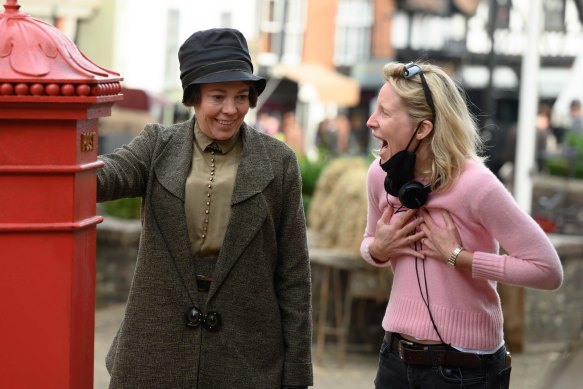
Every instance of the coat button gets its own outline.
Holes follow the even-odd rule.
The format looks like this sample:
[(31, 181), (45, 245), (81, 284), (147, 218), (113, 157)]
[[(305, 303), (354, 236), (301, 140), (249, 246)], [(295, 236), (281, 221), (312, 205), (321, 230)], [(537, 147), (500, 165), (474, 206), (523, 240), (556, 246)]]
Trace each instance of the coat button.
[(186, 311), (184, 315), (184, 319), (187, 326), (195, 328), (199, 326), (203, 320), (203, 315), (201, 311), (195, 306), (193, 306)]
[(221, 316), (218, 312), (214, 311), (210, 311), (205, 315), (203, 323), (204, 326), (208, 331), (213, 332), (217, 331), (220, 329), (222, 322)]

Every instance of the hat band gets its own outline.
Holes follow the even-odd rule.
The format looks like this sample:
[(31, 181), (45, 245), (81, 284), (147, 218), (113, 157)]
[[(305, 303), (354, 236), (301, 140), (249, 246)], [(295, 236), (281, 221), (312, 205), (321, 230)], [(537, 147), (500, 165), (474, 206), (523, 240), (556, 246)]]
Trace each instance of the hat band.
[(223, 61), (210, 63), (191, 70), (185, 73), (181, 74), (181, 79), (184, 88), (194, 81), (198, 79), (215, 73), (227, 71), (238, 70), (252, 74), (253, 72), (252, 66), (248, 63), (244, 61), (234, 60), (229, 61)]

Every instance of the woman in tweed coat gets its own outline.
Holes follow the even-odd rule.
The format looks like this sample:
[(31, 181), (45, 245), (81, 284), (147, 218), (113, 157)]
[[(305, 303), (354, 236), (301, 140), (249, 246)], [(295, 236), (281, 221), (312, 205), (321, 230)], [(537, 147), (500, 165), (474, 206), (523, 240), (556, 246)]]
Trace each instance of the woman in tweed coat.
[[(186, 122), (168, 126), (149, 124), (130, 144), (100, 158), (106, 165), (98, 173), (98, 202), (127, 197), (142, 197), (142, 231), (135, 273), (123, 321), (110, 349), (106, 362), (111, 378), (110, 388), (189, 388), (212, 389), (251, 388), (256, 389), (305, 388), (312, 385), (310, 272), (307, 248), (299, 168), (294, 154), (285, 144), (246, 125), (242, 120), (265, 86), (265, 80), (254, 75), (245, 40), (238, 30), (214, 29), (194, 33), (181, 47), (179, 54), (185, 104), (194, 104), (196, 116)], [(235, 172), (224, 238), (205, 280), (213, 280), (201, 288), (199, 274), (201, 261), (192, 250), (189, 223), (197, 218), (187, 213), (188, 196), (187, 181), (197, 157), (198, 128), (203, 137), (229, 142), (229, 134), (239, 145), (241, 153)]]

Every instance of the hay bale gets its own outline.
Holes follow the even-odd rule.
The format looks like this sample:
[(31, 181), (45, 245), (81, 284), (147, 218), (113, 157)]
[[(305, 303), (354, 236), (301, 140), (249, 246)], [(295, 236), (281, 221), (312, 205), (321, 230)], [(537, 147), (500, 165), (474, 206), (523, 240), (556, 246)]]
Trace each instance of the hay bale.
[(368, 168), (364, 159), (354, 157), (334, 159), (320, 176), (310, 207), (308, 217), (311, 230), (315, 232), (318, 237), (318, 246), (326, 248), (339, 248), (358, 254), (366, 223), (367, 209), (367, 203), (366, 180)]

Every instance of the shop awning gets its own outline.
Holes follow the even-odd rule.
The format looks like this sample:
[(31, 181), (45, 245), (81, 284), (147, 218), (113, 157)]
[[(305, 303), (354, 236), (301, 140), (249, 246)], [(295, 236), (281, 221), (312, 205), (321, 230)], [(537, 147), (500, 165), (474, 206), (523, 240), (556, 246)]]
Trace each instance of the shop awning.
[(311, 85), (317, 90), (320, 101), (334, 103), (341, 107), (350, 107), (355, 106), (359, 103), (360, 97), (360, 87), (358, 83), (351, 78), (319, 64), (301, 64), (299, 65), (278, 65), (273, 68), (272, 73), (272, 77), (277, 78), (286, 78), (297, 83), (300, 86), (307, 84)]

